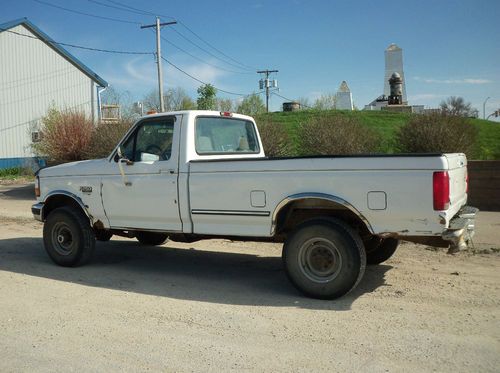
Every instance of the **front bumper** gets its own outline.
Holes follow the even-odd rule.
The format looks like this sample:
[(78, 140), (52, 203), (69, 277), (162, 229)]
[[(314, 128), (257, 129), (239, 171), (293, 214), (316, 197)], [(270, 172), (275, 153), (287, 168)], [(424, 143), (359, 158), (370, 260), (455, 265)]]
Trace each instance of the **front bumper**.
[(43, 208), (44, 204), (42, 203), (37, 203), (33, 205), (32, 204), (31, 210), (33, 214), (34, 219), (39, 221), (43, 222)]
[(479, 210), (477, 208), (470, 206), (463, 206), (450, 221), (449, 226), (442, 234), (442, 238), (450, 243), (450, 245), (448, 253), (455, 253), (459, 251), (467, 249), (468, 245), (475, 233), (475, 217)]

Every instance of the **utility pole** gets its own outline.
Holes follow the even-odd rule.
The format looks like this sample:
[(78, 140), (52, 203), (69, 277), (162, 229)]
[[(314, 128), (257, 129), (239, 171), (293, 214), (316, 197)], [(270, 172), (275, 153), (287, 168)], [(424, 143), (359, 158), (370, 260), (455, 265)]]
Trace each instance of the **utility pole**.
[[(271, 83), (269, 79), (269, 75), (272, 73), (276, 73), (279, 71), (277, 70), (269, 70), (265, 69), (267, 70), (261, 70), (256, 72), (260, 74), (265, 74), (265, 80), (261, 79), (260, 82), (260, 89), (266, 88), (266, 111), (269, 112), (269, 103), (270, 91)], [(272, 83), (272, 87), (275, 88), (277, 87), (277, 82), (275, 79)]]
[(178, 23), (175, 21), (163, 23), (160, 23), (160, 18), (156, 16), (156, 24), (141, 26), (141, 29), (149, 28), (154, 27), (156, 28), (156, 45), (157, 53), (156, 51), (158, 74), (159, 97), (160, 103), (160, 111), (163, 112), (165, 111), (164, 99), (163, 90), (163, 74), (162, 70), (161, 49), (161, 33), (160, 35), (161, 26), (172, 25)]
[(483, 103), (483, 119), (486, 119), (485, 113), (485, 109), (486, 103), (491, 97), (487, 97)]

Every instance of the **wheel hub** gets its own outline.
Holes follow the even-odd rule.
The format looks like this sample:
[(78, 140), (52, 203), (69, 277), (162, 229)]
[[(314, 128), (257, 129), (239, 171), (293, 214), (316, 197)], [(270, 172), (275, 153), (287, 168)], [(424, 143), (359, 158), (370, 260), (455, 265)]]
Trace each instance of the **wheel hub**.
[(75, 245), (74, 244), (73, 234), (70, 227), (64, 222), (59, 222), (53, 227), (52, 232), (53, 241), (54, 245), (54, 249), (61, 255), (68, 255), (72, 252)]
[(305, 276), (314, 282), (323, 283), (328, 282), (337, 277), (342, 267), (342, 259), (338, 250), (332, 241), (322, 238), (314, 238), (305, 242), (300, 249), (299, 261), (300, 267)]

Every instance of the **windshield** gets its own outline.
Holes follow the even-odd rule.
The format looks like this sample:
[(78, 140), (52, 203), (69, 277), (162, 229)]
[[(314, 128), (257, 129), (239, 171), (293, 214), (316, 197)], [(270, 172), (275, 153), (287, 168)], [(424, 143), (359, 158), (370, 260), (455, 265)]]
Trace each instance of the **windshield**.
[(252, 122), (240, 119), (212, 117), (200, 117), (196, 118), (195, 138), (196, 153), (201, 154), (216, 154), (239, 153), (259, 153), (259, 148), (254, 126)]

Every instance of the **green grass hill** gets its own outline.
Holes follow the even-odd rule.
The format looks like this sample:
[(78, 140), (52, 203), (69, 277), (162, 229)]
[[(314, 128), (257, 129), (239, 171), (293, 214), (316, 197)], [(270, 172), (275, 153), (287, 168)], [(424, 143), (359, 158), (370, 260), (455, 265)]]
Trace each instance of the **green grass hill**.
[[(375, 130), (380, 136), (381, 140), (379, 146), (380, 153), (395, 153), (395, 135), (399, 127), (400, 127), (408, 122), (412, 114), (394, 113), (379, 111), (341, 111), (342, 115), (357, 117), (362, 124)], [(492, 159), (500, 159), (500, 123), (478, 119), (470, 119), (470, 124), (478, 128), (478, 137), (476, 145), (475, 159), (491, 160)], [(305, 110), (294, 112), (278, 112), (260, 115), (256, 117), (257, 123), (260, 118), (266, 118), (278, 123), (283, 124), (291, 137), (294, 144), (298, 145), (297, 130), (298, 125), (315, 116), (332, 116), (338, 114), (340, 111), (327, 111)]]

